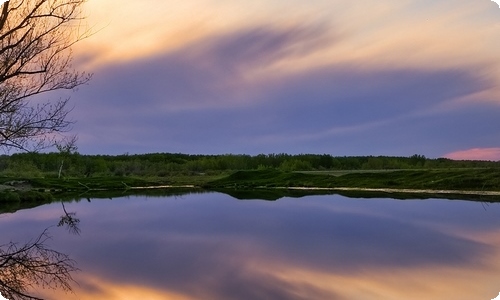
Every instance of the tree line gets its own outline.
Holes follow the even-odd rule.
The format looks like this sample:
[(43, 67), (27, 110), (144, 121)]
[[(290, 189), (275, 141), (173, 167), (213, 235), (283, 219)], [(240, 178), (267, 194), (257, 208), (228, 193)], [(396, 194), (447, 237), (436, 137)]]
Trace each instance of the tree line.
[[(253, 170), (270, 168), (285, 171), (315, 171), (415, 169), (470, 168), (483, 168), (500, 167), (500, 162), (486, 161), (459, 161), (443, 158), (427, 158), (422, 155), (415, 155), (408, 157), (378, 156), (333, 156), (329, 154), (265, 154), (253, 155), (235, 154), (213, 155), (196, 155), (176, 153), (164, 153), (109, 155), (84, 155), (77, 153), (20, 153), (0, 156), (0, 175), (7, 176), (59, 176), (60, 171), (64, 177), (122, 176), (164, 177), (176, 175), (217, 174), (225, 172), (240, 170)], [(60, 167), (63, 160), (64, 168)]]

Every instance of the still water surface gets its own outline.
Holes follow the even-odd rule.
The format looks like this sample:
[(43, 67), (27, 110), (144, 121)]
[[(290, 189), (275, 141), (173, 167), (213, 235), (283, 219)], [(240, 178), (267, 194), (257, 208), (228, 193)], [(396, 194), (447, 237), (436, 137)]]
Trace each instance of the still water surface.
[[(64, 204), (67, 211), (76, 212), (80, 222), (80, 235), (69, 234), (64, 228), (52, 227), (50, 246), (71, 256), (82, 270), (73, 276), (78, 283), (71, 294), (40, 290), (40, 294), (48, 299), (104, 299), (115, 300), (138, 299), (366, 299), (492, 299), (500, 293), (500, 205), (454, 200), (435, 200), (351, 199), (336, 195), (284, 198), (277, 201), (237, 200), (225, 194), (207, 193), (172, 197), (127, 197), (110, 200), (95, 199)], [(61, 202), (0, 216), (0, 245), (12, 240), (22, 242), (32, 238), (45, 228), (56, 224), (63, 212)]]

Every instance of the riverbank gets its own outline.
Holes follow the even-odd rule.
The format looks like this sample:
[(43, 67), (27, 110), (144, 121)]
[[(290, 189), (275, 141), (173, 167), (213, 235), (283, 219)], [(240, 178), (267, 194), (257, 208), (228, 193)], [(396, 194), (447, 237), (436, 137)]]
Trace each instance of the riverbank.
[(481, 197), (500, 201), (500, 169), (494, 168), (481, 168), (483, 169), (414, 170), (348, 172), (340, 175), (333, 172), (317, 172), (313, 174), (305, 172), (286, 172), (273, 169), (239, 171), (226, 175), (211, 176), (203, 174), (198, 174), (190, 176), (172, 176), (165, 178), (143, 178), (119, 176), (80, 178), (0, 178), (0, 202), (16, 201), (47, 201), (52, 198), (68, 198), (68, 195), (88, 195), (100, 192), (113, 191), (140, 193), (149, 190), (181, 189), (228, 190), (255, 190), (276, 189), (316, 192), (320, 191), (345, 194), (351, 194), (355, 193), (367, 195), (371, 194), (384, 195), (405, 195), (419, 197), (423, 195), (440, 195), (451, 196), (455, 195), (470, 196), (474, 198)]
[(280, 187), (326, 188), (382, 189), (401, 190), (435, 190), (470, 191), (491, 191), (500, 192), (500, 169), (493, 168), (489, 169), (456, 169), (442, 170), (438, 169), (432, 170), (402, 170), (382, 172), (371, 172), (367, 171), (362, 173), (357, 172), (349, 173), (339, 176), (332, 175), (328, 172), (311, 174), (299, 172), (284, 172), (275, 170), (239, 171), (223, 178), (207, 182), (204, 187), (211, 188), (246, 188), (265, 187), (269, 188)]

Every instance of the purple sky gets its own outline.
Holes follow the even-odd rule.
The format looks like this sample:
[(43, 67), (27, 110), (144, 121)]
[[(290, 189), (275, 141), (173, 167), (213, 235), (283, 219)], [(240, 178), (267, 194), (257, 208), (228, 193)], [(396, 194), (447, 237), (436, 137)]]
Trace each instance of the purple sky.
[(74, 49), (78, 68), (94, 72), (94, 79), (72, 96), (73, 111), (71, 117), (77, 121), (72, 132), (79, 135), (79, 152), (86, 154), (110, 154), (164, 152), (203, 154), (246, 153), (326, 153), (334, 155), (403, 155), (422, 154), (429, 157), (441, 157), (500, 160), (500, 8), (490, 0), (381, 1), (310, 0), (227, 1), (223, 0), (175, 1), (151, 0), (138, 3), (113, 0), (90, 0), (86, 6), (87, 22), (99, 31)]

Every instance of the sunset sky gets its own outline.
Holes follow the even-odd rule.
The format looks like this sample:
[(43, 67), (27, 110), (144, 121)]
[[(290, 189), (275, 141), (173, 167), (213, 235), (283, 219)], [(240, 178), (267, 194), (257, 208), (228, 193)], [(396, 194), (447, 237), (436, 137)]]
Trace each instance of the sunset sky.
[(458, 159), (500, 159), (500, 7), (490, 0), (393, 0), (371, 1), (321, 0), (300, 1), (296, 0), (185, 0), (181, 1), (147, 0), (141, 1), (89, 0), (85, 6), (88, 24), (96, 33), (74, 48), (75, 67), (95, 73), (92, 82), (71, 94), (73, 109), (70, 117), (77, 121), (72, 132), (79, 135), (79, 152), (86, 154), (112, 154), (160, 152), (178, 152), (195, 154), (324, 153), (335, 155), (381, 155), (443, 157)]

